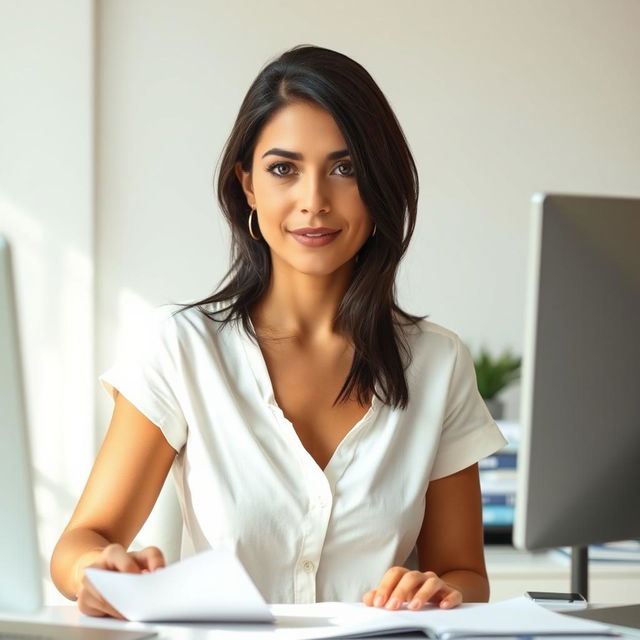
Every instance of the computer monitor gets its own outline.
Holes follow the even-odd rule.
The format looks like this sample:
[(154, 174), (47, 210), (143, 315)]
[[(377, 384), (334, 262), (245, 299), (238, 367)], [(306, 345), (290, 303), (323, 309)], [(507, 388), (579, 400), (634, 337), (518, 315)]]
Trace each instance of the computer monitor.
[(25, 404), (18, 334), (18, 325), (9, 246), (5, 237), (0, 234), (0, 507), (1, 511), (0, 530), (0, 614), (12, 614), (8, 619), (0, 618), (0, 638), (35, 638), (99, 640), (135, 640), (158, 635), (153, 631), (137, 631), (62, 624), (31, 620), (20, 620), (14, 614), (33, 613), (42, 607), (43, 594), (39, 555)]
[(39, 564), (39, 554), (30, 460), (28, 435), (18, 334), (18, 327), (9, 246), (6, 238), (0, 234), (0, 504), (2, 519), (0, 527), (0, 612), (30, 612), (39, 609), (42, 604), (42, 585)]
[[(640, 199), (558, 195), (535, 195), (532, 201), (532, 220), (522, 377), (521, 434), (513, 541), (517, 548), (532, 550), (565, 546), (584, 549), (590, 544), (640, 537)], [(586, 554), (581, 553), (582, 563), (574, 569), (572, 589), (586, 591)]]

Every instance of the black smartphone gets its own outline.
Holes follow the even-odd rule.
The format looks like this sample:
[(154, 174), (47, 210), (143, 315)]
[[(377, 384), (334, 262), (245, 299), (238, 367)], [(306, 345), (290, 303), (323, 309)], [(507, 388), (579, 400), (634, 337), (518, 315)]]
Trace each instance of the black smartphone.
[(537, 602), (555, 603), (560, 604), (574, 604), (586, 603), (586, 599), (579, 593), (573, 592), (570, 593), (560, 592), (527, 591), (525, 592), (528, 597)]

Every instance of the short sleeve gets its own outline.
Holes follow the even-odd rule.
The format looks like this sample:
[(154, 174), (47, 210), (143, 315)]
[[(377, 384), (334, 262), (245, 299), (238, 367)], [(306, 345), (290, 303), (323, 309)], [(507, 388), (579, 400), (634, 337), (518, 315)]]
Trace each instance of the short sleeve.
[(167, 441), (176, 451), (180, 451), (186, 441), (187, 425), (176, 394), (179, 387), (177, 360), (178, 344), (175, 323), (165, 309), (155, 308), (134, 332), (130, 332), (126, 353), (98, 378), (104, 388), (115, 401), (115, 389), (124, 396), (142, 413), (152, 422), (160, 428)]
[(469, 466), (505, 446), (507, 442), (494, 421), (478, 391), (473, 360), (468, 349), (456, 335), (457, 352), (449, 387), (441, 436), (431, 476), (431, 480), (448, 476)]

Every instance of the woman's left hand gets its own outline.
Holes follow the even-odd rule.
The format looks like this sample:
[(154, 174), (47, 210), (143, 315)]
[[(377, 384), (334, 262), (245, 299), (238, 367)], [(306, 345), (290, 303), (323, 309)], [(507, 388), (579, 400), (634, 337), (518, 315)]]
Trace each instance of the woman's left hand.
[(404, 567), (392, 567), (386, 572), (378, 586), (363, 596), (363, 602), (368, 606), (382, 607), (392, 610), (399, 609), (406, 601), (409, 609), (420, 609), (427, 603), (437, 604), (440, 608), (453, 608), (462, 603), (462, 593), (445, 582), (437, 575), (431, 571), (424, 572), (412, 571)]

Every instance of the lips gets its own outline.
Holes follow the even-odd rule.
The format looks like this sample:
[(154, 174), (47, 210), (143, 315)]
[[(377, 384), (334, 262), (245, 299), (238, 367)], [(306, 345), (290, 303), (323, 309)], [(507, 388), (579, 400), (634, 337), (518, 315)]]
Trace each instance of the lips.
[(295, 229), (290, 232), (297, 235), (303, 235), (309, 237), (320, 237), (331, 234), (337, 233), (341, 230), (331, 228), (321, 227), (313, 228), (307, 227), (309, 228), (303, 228)]
[(302, 245), (308, 247), (322, 247), (327, 245), (334, 241), (341, 231), (340, 229), (335, 229), (323, 227), (319, 227), (315, 228), (302, 228), (296, 229), (290, 232), (293, 238)]

